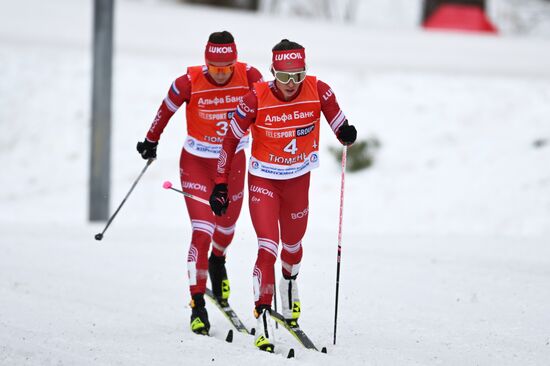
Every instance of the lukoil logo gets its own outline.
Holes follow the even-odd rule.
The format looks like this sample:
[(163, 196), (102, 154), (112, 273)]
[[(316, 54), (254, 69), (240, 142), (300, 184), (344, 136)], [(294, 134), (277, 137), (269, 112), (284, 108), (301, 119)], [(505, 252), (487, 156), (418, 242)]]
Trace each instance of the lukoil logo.
[(257, 193), (268, 196), (272, 198), (274, 197), (273, 194), (274, 193), (266, 188), (253, 185), (250, 185), (250, 192), (255, 193)]
[(239, 103), (239, 108), (240, 108), (242, 112), (249, 113), (254, 112), (254, 109), (250, 108), (242, 99), (242, 96), (241, 99)]
[(232, 47), (230, 46), (225, 46), (221, 47), (217, 46), (210, 46), (208, 51), (212, 53), (219, 54), (221, 53), (222, 54), (232, 53), (233, 51)]
[(198, 190), (203, 192), (207, 192), (207, 187), (204, 185), (194, 182), (185, 181), (183, 182), (182, 183), (182, 187), (183, 189), (187, 189)]
[(326, 102), (333, 94), (333, 93), (332, 89), (329, 89), (323, 96), (323, 98)]
[(300, 53), (294, 52), (295, 53), (290, 53), (276, 54), (274, 58), (275, 61), (298, 60), (299, 58), (299, 60), (303, 59), (302, 55)]

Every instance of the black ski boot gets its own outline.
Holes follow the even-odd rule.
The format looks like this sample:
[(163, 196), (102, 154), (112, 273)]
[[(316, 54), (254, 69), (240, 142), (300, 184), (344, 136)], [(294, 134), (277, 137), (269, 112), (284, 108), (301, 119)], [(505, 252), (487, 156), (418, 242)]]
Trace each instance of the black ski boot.
[(209, 258), (209, 266), (208, 270), (212, 288), (212, 291), (218, 302), (222, 307), (228, 305), (228, 300), (230, 293), (230, 287), (226, 269), (225, 266), (225, 257), (223, 256), (219, 257), (211, 254)]
[(210, 324), (208, 318), (208, 314), (205, 305), (204, 294), (196, 294), (192, 296), (190, 304), (192, 311), (190, 322), (191, 329), (194, 333), (202, 335), (209, 335)]

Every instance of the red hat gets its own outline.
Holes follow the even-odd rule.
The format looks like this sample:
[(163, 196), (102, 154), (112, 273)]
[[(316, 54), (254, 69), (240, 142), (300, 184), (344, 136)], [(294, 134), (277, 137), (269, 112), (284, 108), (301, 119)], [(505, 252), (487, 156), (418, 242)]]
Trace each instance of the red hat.
[(305, 49), (280, 50), (273, 51), (272, 64), (273, 68), (278, 71), (284, 71), (298, 69), (302, 69), (306, 67), (305, 58)]
[(212, 62), (225, 62), (229, 63), (237, 60), (237, 49), (235, 43), (219, 44), (208, 42), (205, 49), (205, 60)]

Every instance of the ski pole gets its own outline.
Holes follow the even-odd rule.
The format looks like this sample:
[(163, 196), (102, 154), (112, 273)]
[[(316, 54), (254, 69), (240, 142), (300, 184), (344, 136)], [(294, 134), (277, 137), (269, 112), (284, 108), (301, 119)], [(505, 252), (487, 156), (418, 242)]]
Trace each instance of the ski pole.
[(344, 146), (342, 153), (342, 168), (341, 179), (340, 202), (339, 218), (338, 241), (337, 261), (336, 282), (335, 309), (334, 324), (334, 331), (333, 344), (336, 345), (337, 323), (338, 308), (339, 292), (340, 270), (341, 257), (342, 239), (343, 211), (344, 197), (345, 172), (347, 152), (347, 146)]
[[(274, 308), (275, 312), (278, 312), (277, 299), (277, 298), (276, 275), (275, 264), (274, 267), (274, 291), (273, 295), (274, 303)], [(278, 329), (278, 324), (276, 321), (275, 324), (276, 329)]]
[(210, 207), (210, 205), (209, 201), (178, 189), (174, 188), (173, 187), (171, 182), (166, 180), (163, 184), (163, 188), (168, 189), (170, 189), (179, 193), (187, 197), (202, 203), (205, 204)]
[(120, 204), (117, 209), (109, 219), (105, 227), (102, 232), (95, 235), (95, 239), (99, 241), (102, 240), (104, 234), (118, 213), (128, 198), (139, 181), (149, 166), (155, 159), (153, 158), (149, 159), (139, 175), (133, 183), (130, 189)]

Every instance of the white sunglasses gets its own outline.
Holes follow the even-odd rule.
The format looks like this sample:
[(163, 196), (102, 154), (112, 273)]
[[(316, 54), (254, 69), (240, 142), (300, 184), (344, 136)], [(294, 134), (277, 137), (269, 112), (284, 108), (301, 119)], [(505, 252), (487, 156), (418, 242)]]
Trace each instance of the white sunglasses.
[(302, 70), (304, 71), (292, 72), (278, 71), (273, 68), (272, 67), (272, 71), (276, 79), (283, 84), (288, 84), (293, 79), (294, 83), (298, 84), (302, 83), (305, 79), (307, 73), (307, 69)]

